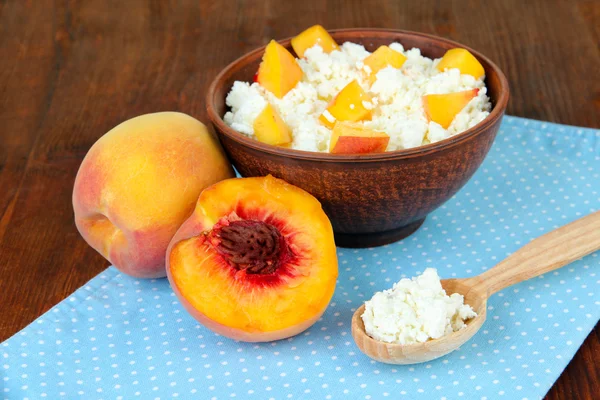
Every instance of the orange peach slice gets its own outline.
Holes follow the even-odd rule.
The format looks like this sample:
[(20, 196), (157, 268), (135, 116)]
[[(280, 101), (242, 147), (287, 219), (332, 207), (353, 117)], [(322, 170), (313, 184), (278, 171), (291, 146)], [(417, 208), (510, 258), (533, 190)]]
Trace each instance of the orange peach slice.
[(320, 45), (324, 52), (328, 53), (334, 50), (339, 50), (339, 46), (324, 28), (320, 25), (314, 25), (298, 35), (291, 40), (291, 44), (297, 56), (301, 58), (304, 56), (304, 52), (315, 45)]
[(365, 107), (365, 103), (370, 103), (372, 99), (370, 95), (363, 90), (356, 80), (353, 80), (340, 91), (329, 105), (323, 114), (319, 117), (319, 121), (326, 126), (330, 128), (334, 127), (336, 121), (349, 121), (354, 122), (364, 120), (370, 120), (372, 115), (370, 109)]
[(370, 70), (369, 77), (370, 82), (373, 83), (376, 79), (377, 72), (388, 66), (398, 69), (402, 67), (407, 58), (405, 55), (392, 49), (387, 46), (381, 46), (364, 60), (364, 65), (368, 66)]
[(298, 334), (316, 322), (325, 310), (334, 292), (338, 270), (332, 227), (319, 202), (312, 195), (273, 176), (225, 180), (204, 190), (198, 200), (194, 213), (181, 227), (171, 242), (167, 254), (167, 271), (170, 282), (176, 294), (188, 312), (206, 327), (224, 336), (241, 341), (258, 342), (277, 340)]
[(290, 143), (292, 139), (291, 131), (273, 107), (269, 104), (267, 104), (263, 111), (258, 115), (253, 124), (254, 133), (257, 139), (262, 142), (273, 145), (281, 145)]
[(478, 79), (484, 76), (485, 72), (483, 67), (481, 64), (468, 50), (460, 48), (455, 48), (447, 51), (437, 65), (437, 69), (442, 72), (447, 69), (458, 68), (462, 74), (472, 75), (474, 78)]
[(330, 153), (341, 154), (361, 154), (385, 152), (390, 138), (387, 134), (371, 130), (366, 128), (360, 124), (347, 122), (338, 122), (334, 127), (330, 143)]
[(429, 121), (434, 121), (446, 129), (447, 129), (457, 114), (468, 104), (470, 100), (477, 96), (478, 92), (478, 89), (474, 89), (465, 91), (445, 94), (432, 94), (423, 96), (423, 104), (425, 112)]
[(83, 160), (76, 177), (72, 197), (76, 226), (86, 242), (124, 273), (137, 277), (153, 278), (166, 276), (165, 255), (168, 244), (179, 227), (191, 214), (198, 196), (205, 187), (224, 179), (234, 177), (233, 170), (217, 140), (201, 122), (185, 114), (173, 112), (163, 112), (143, 115), (121, 123), (103, 136), (93, 145)]
[(256, 81), (267, 90), (273, 93), (276, 97), (281, 98), (297, 85), (297, 83), (302, 79), (303, 73), (294, 56), (285, 48), (272, 39), (266, 48), (256, 77)]

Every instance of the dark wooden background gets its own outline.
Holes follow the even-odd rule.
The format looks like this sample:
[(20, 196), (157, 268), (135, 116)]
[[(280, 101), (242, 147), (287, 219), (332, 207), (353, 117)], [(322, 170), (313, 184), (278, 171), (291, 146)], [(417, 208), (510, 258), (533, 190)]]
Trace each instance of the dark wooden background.
[[(166, 110), (180, 110), (205, 121), (204, 96), (208, 84), (221, 68), (245, 52), (267, 43), (268, 39), (288, 37), (317, 22), (328, 28), (361, 27), (399, 28), (437, 34), (464, 43), (484, 53), (501, 67), (510, 81), (512, 95), (507, 112), (512, 115), (596, 128), (600, 128), (600, 0), (558, 1), (541, 0), (457, 1), (437, 0), (389, 1), (222, 1), (89, 1), (0, 0), (0, 341), (11, 336), (109, 265), (80, 238), (74, 226), (71, 204), (72, 185), (80, 162), (94, 141), (117, 123), (140, 114)], [(600, 395), (600, 329), (598, 325), (549, 393), (548, 399), (598, 399)]]

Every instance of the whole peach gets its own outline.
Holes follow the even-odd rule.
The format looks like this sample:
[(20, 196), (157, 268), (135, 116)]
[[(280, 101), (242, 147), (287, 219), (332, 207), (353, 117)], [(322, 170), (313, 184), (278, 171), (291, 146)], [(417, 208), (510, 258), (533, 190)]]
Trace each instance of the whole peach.
[(76, 176), (73, 194), (73, 203), (76, 226), (87, 243), (123, 272), (134, 277), (151, 278), (166, 276), (165, 255), (169, 242), (182, 223), (192, 212), (199, 195), (204, 188), (224, 179), (234, 177), (233, 170), (218, 141), (201, 122), (185, 114), (174, 112), (162, 112), (143, 115), (123, 122), (101, 137), (91, 148), (85, 157)]

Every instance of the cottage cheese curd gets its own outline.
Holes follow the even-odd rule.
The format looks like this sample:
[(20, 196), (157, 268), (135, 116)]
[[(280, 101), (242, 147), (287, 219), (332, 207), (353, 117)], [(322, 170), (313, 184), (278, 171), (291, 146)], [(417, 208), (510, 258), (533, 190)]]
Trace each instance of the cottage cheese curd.
[[(268, 102), (273, 106), (291, 130), (293, 135), (292, 148), (307, 151), (328, 152), (331, 130), (318, 121), (319, 116), (325, 111), (329, 102), (353, 79), (373, 98), (371, 102), (364, 102), (363, 106), (373, 112), (371, 120), (362, 122), (366, 128), (387, 133), (391, 137), (386, 151), (409, 148), (440, 141), (472, 127), (488, 116), (491, 106), (483, 80), (461, 73), (457, 68), (440, 72), (435, 68), (440, 59), (433, 60), (423, 56), (417, 47), (406, 51), (400, 43), (390, 43), (389, 48), (405, 55), (407, 59), (399, 70), (389, 66), (379, 71), (374, 82), (370, 84), (368, 79), (369, 67), (362, 62), (370, 53), (362, 45), (346, 42), (337, 50), (326, 54), (318, 44), (305, 51), (303, 58), (297, 61), (303, 72), (302, 80), (282, 98), (278, 98), (258, 84), (236, 81), (226, 99), (226, 104), (232, 109), (224, 115), (225, 122), (239, 132), (254, 138), (253, 122)], [(447, 130), (435, 122), (429, 122), (423, 109), (422, 96), (429, 94), (443, 94), (468, 90), (478, 88), (478, 95), (471, 100), (454, 119)]]
[(436, 339), (465, 327), (465, 320), (478, 316), (469, 305), (464, 304), (463, 296), (455, 293), (448, 296), (443, 289), (436, 269), (428, 268), (421, 275), (411, 279), (402, 279), (391, 289), (376, 293), (371, 299), (365, 303), (365, 311), (362, 317), (367, 334), (377, 340), (390, 343), (407, 344), (419, 342), (425, 342), (430, 339)]

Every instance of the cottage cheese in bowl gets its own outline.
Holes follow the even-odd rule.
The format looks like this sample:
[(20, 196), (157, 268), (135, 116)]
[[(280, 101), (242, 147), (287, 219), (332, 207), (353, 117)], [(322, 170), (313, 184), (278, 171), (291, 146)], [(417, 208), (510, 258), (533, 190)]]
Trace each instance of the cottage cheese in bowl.
[[(257, 82), (251, 83), (236, 81), (225, 100), (230, 109), (224, 116), (224, 121), (235, 130), (255, 139), (254, 122), (266, 105), (270, 104), (279, 115), (291, 133), (289, 147), (299, 150), (319, 152), (329, 152), (332, 130), (318, 119), (322, 115), (329, 120), (328, 107), (342, 89), (355, 80), (371, 100), (362, 102), (362, 106), (371, 112), (370, 119), (355, 122), (372, 131), (383, 132), (390, 137), (385, 151), (412, 148), (445, 139), (471, 128), (486, 118), (491, 110), (491, 106), (483, 76), (478, 79), (455, 68), (441, 70), (436, 67), (441, 60), (424, 57), (418, 48), (406, 49), (399, 43), (391, 43), (388, 47), (407, 58), (400, 68), (389, 66), (381, 69), (370, 79), (371, 69), (363, 62), (371, 53), (360, 44), (345, 42), (336, 50), (325, 52), (319, 43), (305, 50), (303, 56), (295, 59), (302, 72), (302, 77), (293, 88), (280, 98)], [(476, 89), (476, 94), (455, 116), (446, 128), (428, 118), (423, 101), (425, 95), (454, 93)]]

